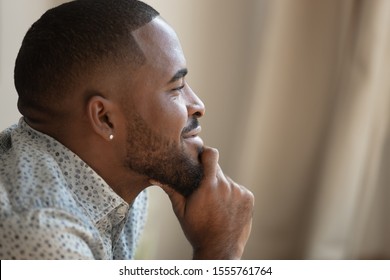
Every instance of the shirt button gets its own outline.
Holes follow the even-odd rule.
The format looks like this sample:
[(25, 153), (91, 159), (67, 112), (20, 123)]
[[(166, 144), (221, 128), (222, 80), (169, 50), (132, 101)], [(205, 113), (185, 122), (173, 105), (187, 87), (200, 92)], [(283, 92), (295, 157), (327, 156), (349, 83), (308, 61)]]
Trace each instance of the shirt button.
[(126, 215), (127, 211), (127, 207), (126, 206), (122, 206), (117, 209), (117, 214), (120, 215)]

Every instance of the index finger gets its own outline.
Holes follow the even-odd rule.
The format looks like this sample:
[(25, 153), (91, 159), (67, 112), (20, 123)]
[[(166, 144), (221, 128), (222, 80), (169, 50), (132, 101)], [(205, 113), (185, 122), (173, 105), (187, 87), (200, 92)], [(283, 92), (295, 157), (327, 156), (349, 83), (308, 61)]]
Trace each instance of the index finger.
[(217, 176), (218, 168), (219, 153), (217, 149), (209, 147), (204, 147), (203, 151), (201, 155), (201, 161), (203, 165), (204, 171), (204, 177), (209, 177), (214, 178)]

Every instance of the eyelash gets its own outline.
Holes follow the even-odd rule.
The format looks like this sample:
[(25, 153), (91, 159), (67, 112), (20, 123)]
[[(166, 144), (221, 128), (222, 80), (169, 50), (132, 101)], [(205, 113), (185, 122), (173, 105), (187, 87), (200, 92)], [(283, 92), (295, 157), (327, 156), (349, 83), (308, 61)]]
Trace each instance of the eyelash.
[(181, 86), (177, 88), (175, 88), (171, 91), (180, 91), (186, 86), (184, 85)]

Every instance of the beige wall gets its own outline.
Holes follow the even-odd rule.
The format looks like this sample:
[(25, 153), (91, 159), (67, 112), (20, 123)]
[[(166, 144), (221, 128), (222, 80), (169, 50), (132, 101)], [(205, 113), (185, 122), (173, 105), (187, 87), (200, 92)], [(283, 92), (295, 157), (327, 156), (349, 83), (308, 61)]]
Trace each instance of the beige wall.
[(20, 116), (16, 108), (17, 95), (13, 83), (13, 74), (14, 62), (22, 40), (25, 33), (31, 24), (51, 5), (50, 0), (0, 0), (0, 131), (17, 121)]

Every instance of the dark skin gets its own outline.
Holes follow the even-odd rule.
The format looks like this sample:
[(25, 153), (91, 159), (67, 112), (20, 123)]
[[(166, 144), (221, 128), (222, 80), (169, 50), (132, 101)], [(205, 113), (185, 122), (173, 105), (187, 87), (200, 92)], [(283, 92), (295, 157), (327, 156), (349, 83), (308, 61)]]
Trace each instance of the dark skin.
[[(178, 38), (170, 26), (159, 17), (149, 23), (133, 32), (135, 38), (146, 58), (146, 63), (133, 72), (128, 65), (106, 65), (92, 75), (84, 78), (57, 110), (57, 117), (46, 113), (21, 108), (28, 123), (34, 128), (52, 136), (69, 148), (88, 164), (127, 202), (131, 203), (141, 191), (153, 184), (161, 187), (169, 196), (175, 213), (187, 238), (193, 247), (193, 259), (237, 259), (241, 257), (250, 234), (254, 201), (253, 194), (244, 187), (236, 183), (224, 174), (218, 163), (218, 153), (216, 149), (205, 146), (199, 136), (200, 126), (183, 136), (182, 132), (192, 119), (202, 117), (205, 112), (204, 105), (185, 81), (186, 63)], [(195, 162), (203, 166), (204, 176), (199, 187), (192, 195), (185, 197), (169, 186), (159, 182), (155, 179), (130, 169), (125, 164), (128, 147), (128, 123), (132, 121), (133, 113), (137, 114), (154, 134), (164, 139), (182, 151)], [(86, 98), (85, 92), (92, 90), (101, 94)], [(204, 151), (199, 154), (200, 147)]]

